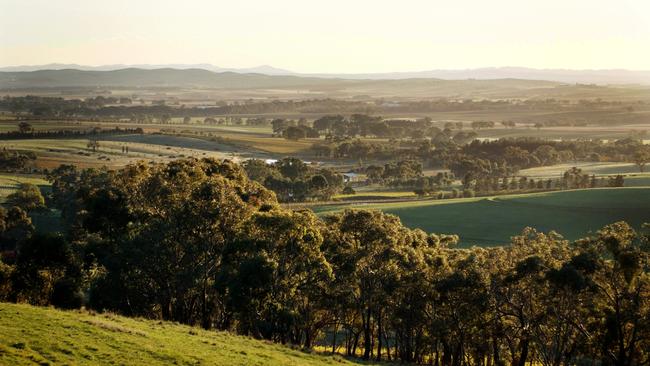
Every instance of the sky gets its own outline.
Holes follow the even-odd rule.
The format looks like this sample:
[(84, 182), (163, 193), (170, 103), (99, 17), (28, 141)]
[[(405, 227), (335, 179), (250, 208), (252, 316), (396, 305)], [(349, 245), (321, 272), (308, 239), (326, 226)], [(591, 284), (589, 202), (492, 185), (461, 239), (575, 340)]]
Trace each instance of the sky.
[(252, 67), (264, 64), (299, 72), (346, 73), (386, 72), (509, 66), (578, 69), (619, 69), (650, 70), (650, 0), (392, 0), (255, 0), (190, 0), (176, 1), (154, 0), (0, 0), (0, 66), (33, 65), (52, 63), (73, 63), (87, 65), (126, 64), (181, 64), (208, 63), (223, 67)]

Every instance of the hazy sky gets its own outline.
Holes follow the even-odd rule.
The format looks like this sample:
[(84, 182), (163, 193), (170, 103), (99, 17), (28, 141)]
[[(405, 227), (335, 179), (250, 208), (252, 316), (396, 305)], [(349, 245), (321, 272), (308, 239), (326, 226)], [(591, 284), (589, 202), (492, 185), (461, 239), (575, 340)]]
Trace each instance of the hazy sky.
[(270, 0), (248, 1), (191, 0), (175, 1), (150, 0), (0, 0), (0, 66), (53, 63), (54, 62), (96, 65), (121, 63), (125, 64), (210, 63), (224, 67), (247, 67), (266, 64), (303, 72), (368, 72), (411, 71), (442, 68), (449, 69), (495, 66), (524, 66), (540, 68), (622, 68), (650, 70), (650, 0), (644, 0), (404, 0), (400, 1), (368, 0)]

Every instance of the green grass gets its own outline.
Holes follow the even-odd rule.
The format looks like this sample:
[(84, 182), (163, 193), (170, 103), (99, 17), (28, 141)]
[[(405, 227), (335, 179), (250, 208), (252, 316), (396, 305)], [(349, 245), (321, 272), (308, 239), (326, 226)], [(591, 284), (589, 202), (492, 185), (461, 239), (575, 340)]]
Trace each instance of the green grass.
[(95, 315), (81, 311), (65, 311), (14, 304), (0, 303), (0, 364), (9, 365), (193, 365), (353, 365), (354, 361), (338, 356), (304, 352), (268, 342), (260, 341), (223, 332), (209, 331), (173, 323), (127, 318), (109, 314)]
[(643, 173), (639, 174), (629, 175), (625, 177), (625, 186), (628, 187), (637, 187), (650, 186), (650, 173)]
[(634, 188), (608, 188), (554, 192), (530, 194), (435, 201), (420, 201), (380, 204), (323, 206), (313, 208), (317, 213), (322, 214), (347, 208), (377, 209), (399, 216), (404, 224), (410, 227), (423, 229), (428, 232), (456, 234), (460, 235), (462, 248), (473, 245), (488, 246), (501, 245), (509, 242), (509, 238), (528, 226), (544, 231), (555, 230), (571, 240), (579, 238), (612, 222), (623, 220), (638, 228), (643, 222), (650, 222), (650, 187), (636, 187)]

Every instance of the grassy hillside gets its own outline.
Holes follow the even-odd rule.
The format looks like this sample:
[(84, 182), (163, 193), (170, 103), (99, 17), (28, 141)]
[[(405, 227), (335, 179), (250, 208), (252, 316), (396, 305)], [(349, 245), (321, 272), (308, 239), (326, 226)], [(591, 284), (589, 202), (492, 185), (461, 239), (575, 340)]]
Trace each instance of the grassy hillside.
[(85, 312), (65, 311), (14, 304), (0, 303), (0, 365), (59, 365), (63, 364), (86, 365), (102, 365), (106, 364), (125, 365), (350, 365), (355, 363), (341, 357), (307, 353), (267, 342), (259, 341), (222, 332), (208, 331), (172, 323), (127, 318), (113, 315), (93, 315)]
[[(650, 222), (650, 188), (646, 187), (636, 188), (608, 188), (531, 194), (436, 201), (421, 201), (384, 204), (370, 204), (356, 207), (366, 209), (379, 209), (399, 216), (406, 226), (420, 228), (428, 232), (443, 233), (454, 233), (460, 235), (462, 246), (479, 245), (483, 246), (500, 245), (509, 242), (509, 238), (528, 226), (544, 231), (555, 230), (569, 239), (577, 239), (610, 223), (621, 220), (625, 220), (637, 228), (644, 222)], [(322, 213), (355, 206), (330, 206), (315, 208), (315, 211)]]

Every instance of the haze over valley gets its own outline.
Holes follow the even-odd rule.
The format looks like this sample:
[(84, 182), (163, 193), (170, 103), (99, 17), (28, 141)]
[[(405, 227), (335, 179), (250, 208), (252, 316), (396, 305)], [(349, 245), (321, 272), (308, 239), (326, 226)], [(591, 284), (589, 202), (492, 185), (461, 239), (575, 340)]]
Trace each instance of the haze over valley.
[(314, 2), (292, 0), (221, 2), (203, 0), (161, 1), (0, 0), (0, 365), (170, 365), (387, 365), (486, 366), (565, 365), (638, 366), (650, 364), (650, 47), (650, 3), (638, 0), (610, 2), (570, 1), (463, 0), (449, 3), (414, 0), (399, 3), (367, 0)]

